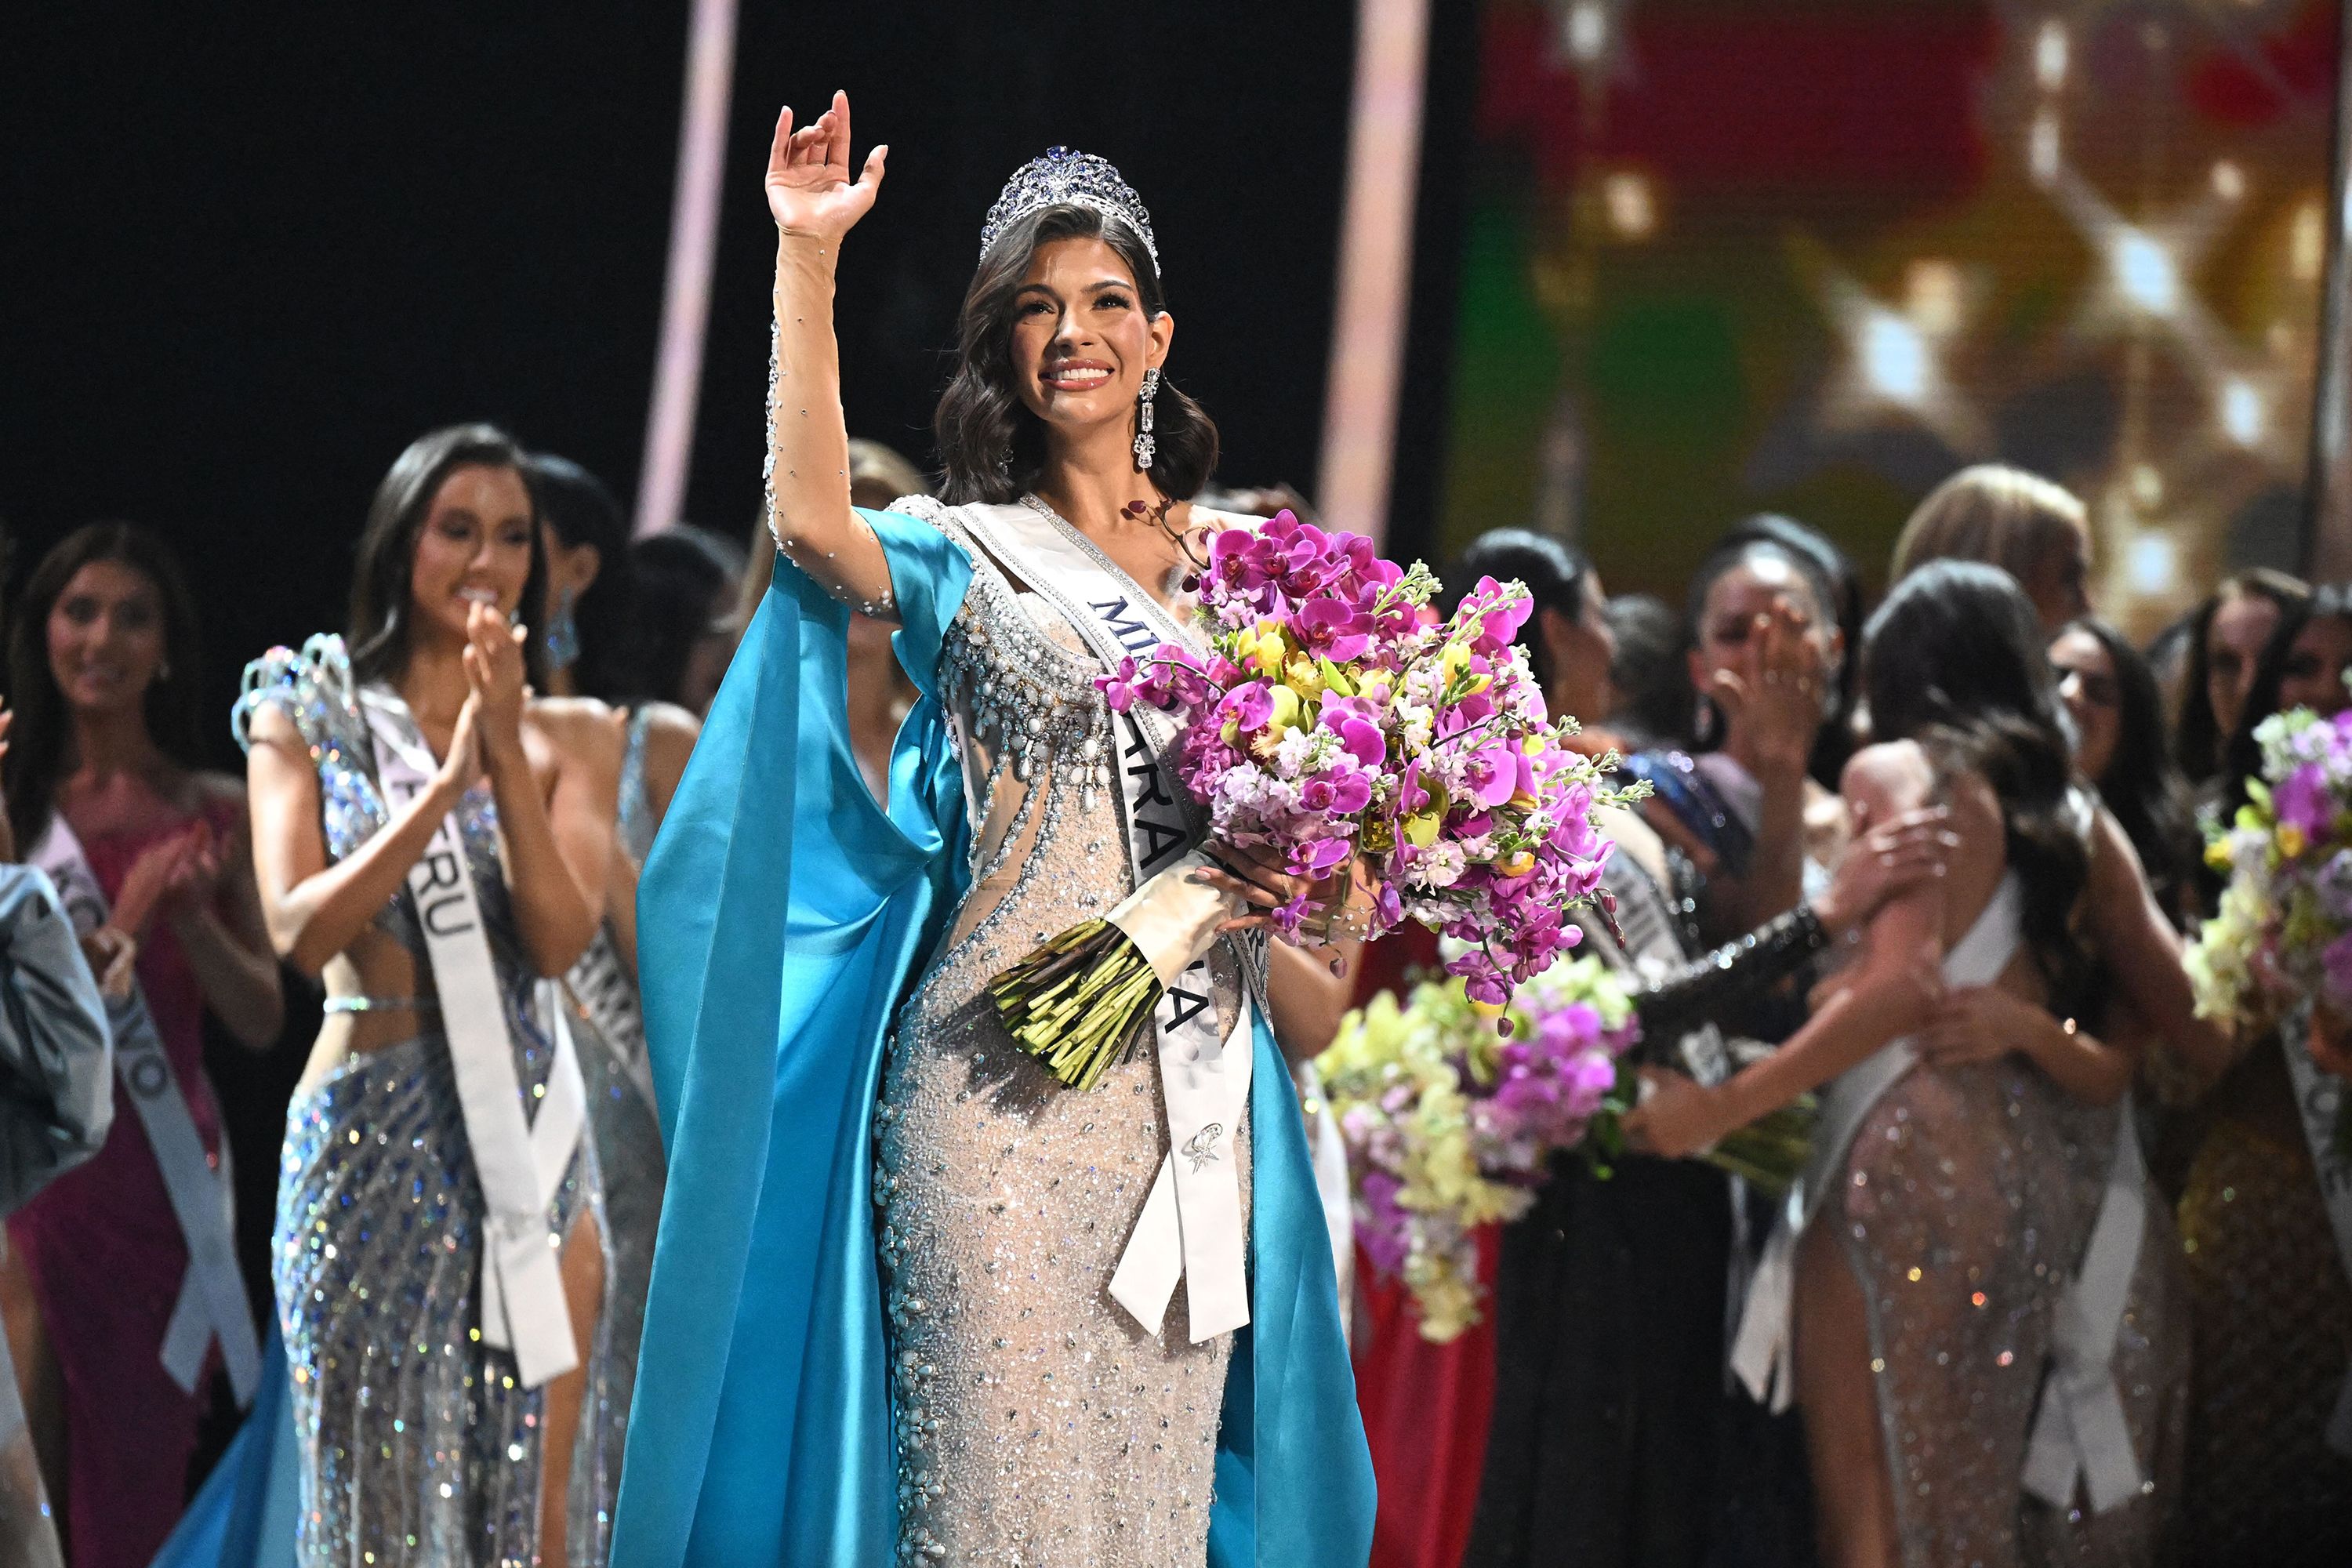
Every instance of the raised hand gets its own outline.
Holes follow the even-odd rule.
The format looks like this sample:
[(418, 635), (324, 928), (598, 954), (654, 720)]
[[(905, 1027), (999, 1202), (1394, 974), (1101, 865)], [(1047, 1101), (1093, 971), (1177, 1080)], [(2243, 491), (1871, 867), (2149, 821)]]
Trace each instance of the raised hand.
[(152, 843), (141, 852), (126, 873), (113, 902), (110, 923), (134, 940), (143, 937), (148, 922), (174, 879), (183, 876), (182, 864), (194, 849), (199, 831), (210, 832), (202, 823)]
[(870, 150), (855, 182), (850, 177), (850, 109), (845, 92), (835, 91), (830, 107), (809, 127), (795, 132), (791, 107), (783, 107), (778, 121), (764, 184), (772, 213), (782, 235), (835, 243), (871, 209), (884, 175), (887, 146), (878, 144)]
[(209, 906), (215, 897), (224, 864), (225, 848), (209, 822), (199, 820), (191, 830), (187, 850), (173, 867), (165, 880), (162, 895), (165, 904), (183, 908)]
[(461, 707), (452, 732), (452, 738), (435, 781), (436, 789), (452, 805), (481, 776), (479, 727), (480, 700), (478, 694), (469, 694)]
[(1777, 769), (1802, 771), (1825, 717), (1822, 702), (1823, 677), (1822, 650), (1810, 635), (1807, 616), (1785, 597), (1776, 599), (1769, 612), (1757, 616), (1739, 671), (1719, 670), (1710, 682), (1710, 693), (1725, 714), (1727, 725), (1746, 754), (1741, 760), (1759, 773)]

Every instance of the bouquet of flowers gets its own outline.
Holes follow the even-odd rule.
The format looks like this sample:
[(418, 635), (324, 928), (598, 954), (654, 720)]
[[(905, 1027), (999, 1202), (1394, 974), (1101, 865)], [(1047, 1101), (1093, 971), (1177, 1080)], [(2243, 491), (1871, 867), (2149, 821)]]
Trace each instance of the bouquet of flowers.
[[(2352, 709), (2326, 718), (2299, 708), (2264, 719), (2253, 732), (2262, 755), (2260, 777), (2245, 781), (2249, 798), (2229, 824), (2208, 823), (2206, 861), (2231, 876), (2216, 910), (2186, 955), (2200, 1015), (2257, 1029), (2306, 998), (2341, 1017), (2352, 1016)], [(2352, 1156), (2352, 1095), (2336, 1129), (2336, 1145)]]
[(1346, 1019), (1334, 1044), (1319, 1059), (1326, 1092), (1347, 1143), (1356, 1190), (1357, 1236), (1375, 1268), (1404, 1279), (1417, 1302), (1423, 1338), (1443, 1343), (1479, 1319), (1475, 1229), (1525, 1214), (1555, 1152), (1591, 1144), (1604, 1157), (1614, 1152), (1615, 1120), (1632, 1102), (1632, 1048), (1639, 1027), (1620, 973), (1589, 955), (1563, 961), (1518, 988), (1500, 1018), (1472, 1004), (1464, 980), (1421, 984), (1402, 1008), (1386, 992)]
[[(1368, 937), (1413, 919), (1462, 944), (1448, 964), (1474, 1002), (1496, 1009), (1580, 938), (1570, 911), (1593, 897), (1611, 845), (1595, 826), (1594, 809), (1643, 794), (1605, 787), (1603, 766), (1570, 747), (1573, 719), (1552, 721), (1514, 637), (1532, 608), (1525, 589), (1484, 579), (1444, 620), (1429, 605), (1438, 583), (1423, 565), (1404, 569), (1378, 556), (1370, 539), (1317, 529), (1284, 511), (1259, 527), (1213, 535), (1197, 589), (1209, 653), (1168, 642), (1097, 681), (1115, 711), (1146, 704), (1182, 721), (1174, 772), (1206, 812), (1212, 841), (1269, 851), (1296, 877), (1328, 879), (1361, 857), (1376, 893)], [(1177, 889), (1148, 885), (1117, 912), (1065, 931), (992, 983), (994, 1003), (1013, 1037), (1066, 1082), (1085, 1087), (1135, 1043), (1171, 974), (1171, 955), (1145, 953), (1134, 934), (1146, 926), (1213, 930), (1210, 924), (1137, 919), (1139, 902), (1176, 900)], [(1273, 912), (1276, 929), (1295, 940), (1319, 906), (1302, 896)]]

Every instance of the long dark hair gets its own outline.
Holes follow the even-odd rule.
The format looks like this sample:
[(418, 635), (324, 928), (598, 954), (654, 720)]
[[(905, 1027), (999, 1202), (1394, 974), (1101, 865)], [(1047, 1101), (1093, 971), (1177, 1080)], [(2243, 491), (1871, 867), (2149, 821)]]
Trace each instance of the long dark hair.
[(2189, 630), (2188, 652), (2174, 740), (2174, 755), (2183, 773), (2201, 784), (2221, 769), (2231, 737), (2221, 732), (2210, 699), (2210, 653), (2208, 643), (2212, 622), (2221, 607), (2235, 598), (2262, 597), (2279, 607), (2283, 622), (2297, 616), (2309, 604), (2312, 589), (2300, 580), (2272, 569), (2253, 568), (2227, 577), (2197, 610)]
[(1535, 611), (1521, 626), (1517, 640), (1527, 649), (1531, 670), (1540, 689), (1550, 691), (1556, 671), (1551, 668), (1549, 648), (1540, 632), (1540, 610), (1554, 609), (1574, 625), (1584, 621), (1584, 583), (1592, 567), (1582, 552), (1554, 538), (1517, 528), (1489, 530), (1473, 542), (1461, 559), (1454, 582), (1465, 592), (1484, 575), (1500, 582), (1518, 581), (1528, 588)]
[(89, 524), (68, 535), (42, 557), (16, 605), (8, 635), (9, 705), (15, 714), (0, 778), (4, 778), (9, 819), (20, 848), (30, 849), (49, 825), (71, 728), (65, 700), (48, 659), (47, 623), (68, 582), (84, 567), (99, 562), (117, 562), (146, 577), (155, 589), (163, 621), (163, 662), (142, 698), (142, 717), (150, 737), (173, 762), (191, 766), (199, 753), (196, 721), (201, 651), (194, 602), (173, 553), (155, 532), (128, 521)]
[(683, 522), (633, 542), (628, 563), (635, 582), (635, 604), (629, 662), (639, 695), (674, 703), (681, 701), (684, 679), (697, 646), (734, 606), (733, 594), (745, 569), (744, 553), (732, 542), (694, 525)]
[[(984, 253), (964, 299), (959, 326), (957, 367), (935, 411), (934, 428), (943, 468), (941, 498), (950, 504), (1008, 502), (1034, 487), (1046, 454), (1042, 423), (1019, 398), (1010, 351), (1016, 298), (1037, 247), (1065, 238), (1100, 238), (1120, 255), (1134, 277), (1139, 306), (1149, 317), (1165, 312), (1165, 294), (1152, 257), (1132, 227), (1082, 205), (1056, 205), (1038, 209), (1008, 226)], [(1149, 476), (1160, 492), (1175, 500), (1189, 500), (1202, 489), (1216, 466), (1217, 429), (1201, 406), (1163, 376), (1155, 406), (1155, 455)]]
[(2262, 757), (2253, 732), (2262, 721), (2279, 711), (2282, 688), (2295, 641), (2312, 621), (2326, 618), (2352, 619), (2352, 584), (2330, 584), (2315, 586), (2306, 599), (2283, 607), (2280, 621), (2264, 647), (2241, 720), (2224, 750), (2221, 778), (2224, 823), (2247, 798), (2247, 782), (2260, 774)]
[(2045, 980), (2053, 1011), (2086, 1013), (2098, 990), (2099, 968), (2077, 925), (2089, 870), (2089, 851), (2073, 800), (2070, 736), (2037, 612), (2013, 578), (2000, 568), (1948, 557), (1918, 567), (1898, 583), (1866, 626), (1863, 679), (1875, 739), (1919, 741), (1943, 771), (1976, 771), (1990, 784), (2000, 802), (2008, 861), (2024, 889), (2023, 944)]
[[(527, 477), (526, 457), (514, 439), (494, 426), (478, 423), (446, 426), (417, 438), (397, 458), (374, 493), (356, 550), (346, 641), (354, 676), (362, 682), (395, 680), (405, 667), (410, 653), (412, 575), (416, 542), (437, 492), (453, 470), (468, 466), (504, 468)], [(517, 624), (531, 627), (544, 595), (547, 567), (534, 500), (529, 574), (516, 614)], [(527, 679), (541, 691), (546, 689), (546, 664), (542, 642), (536, 629), (522, 643)]]
[(2082, 617), (2067, 626), (2094, 637), (2106, 653), (2116, 675), (2119, 729), (2116, 750), (2102, 776), (2092, 781), (2137, 851), (2161, 907), (2175, 919), (2186, 914), (2199, 861), (2198, 837), (2187, 784), (2168, 752), (2160, 690), (2151, 666), (2116, 627), (2095, 617)]
[(565, 458), (534, 453), (529, 458), (526, 477), (541, 519), (571, 550), (588, 544), (598, 550), (597, 574), (570, 607), (579, 644), (579, 656), (571, 668), (574, 684), (582, 694), (611, 701), (645, 695), (632, 677), (628, 647), (632, 625), (633, 579), (629, 529), (612, 493), (594, 474)]

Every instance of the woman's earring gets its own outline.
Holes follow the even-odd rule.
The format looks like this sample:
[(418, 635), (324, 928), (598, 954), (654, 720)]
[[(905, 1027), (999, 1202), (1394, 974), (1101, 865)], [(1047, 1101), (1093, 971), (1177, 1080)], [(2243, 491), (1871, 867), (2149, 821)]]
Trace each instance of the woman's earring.
[(551, 666), (557, 670), (567, 669), (579, 659), (582, 651), (574, 611), (575, 592), (568, 585), (562, 592), (545, 634), (545, 648)]
[(1692, 738), (1695, 747), (1705, 749), (1713, 739), (1717, 710), (1712, 699), (1702, 693), (1697, 699), (1692, 729)]
[(1010, 484), (1013, 446), (1009, 436), (996, 460), (995, 468), (1000, 479)]
[(1160, 371), (1156, 366), (1146, 369), (1139, 394), (1139, 429), (1133, 444), (1137, 471), (1149, 472), (1153, 464), (1156, 449), (1154, 428), (1155, 400), (1160, 379)]

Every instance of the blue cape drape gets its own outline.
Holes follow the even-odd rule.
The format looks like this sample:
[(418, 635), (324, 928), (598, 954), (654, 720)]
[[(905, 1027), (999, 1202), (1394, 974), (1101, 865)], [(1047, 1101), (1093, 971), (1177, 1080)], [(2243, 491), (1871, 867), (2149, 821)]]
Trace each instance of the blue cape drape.
[[(869, 1120), (890, 1019), (964, 888), (962, 786), (935, 682), (941, 643), (971, 583), (970, 563), (934, 528), (897, 513), (866, 513), (888, 556), (902, 623), (894, 646), (919, 696), (896, 744), (887, 815), (866, 790), (849, 746), (845, 706), (846, 612), (783, 559), (713, 707), (640, 884), (639, 949), (646, 1027), (670, 1164), (612, 1557), (615, 1568), (871, 1568), (893, 1560), (897, 1520), (882, 1317), (871, 1230)], [(1300, 1115), (1287, 1072), (1261, 1025), (1253, 1082), (1252, 1324), (1237, 1343), (1226, 1390), (1208, 1556), (1214, 1568), (1360, 1568), (1370, 1552), (1373, 1486)]]

